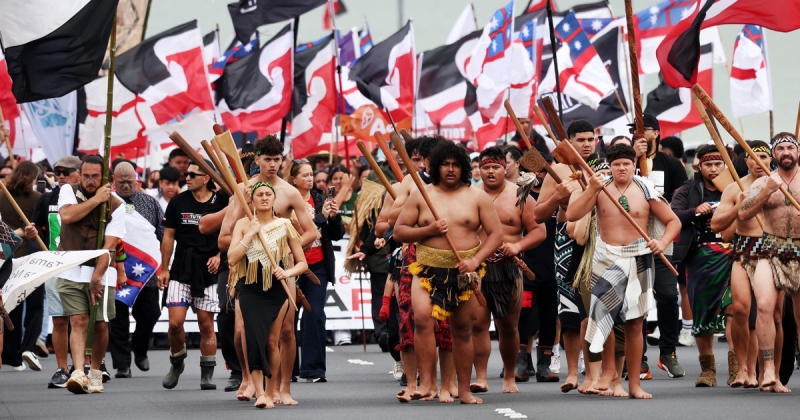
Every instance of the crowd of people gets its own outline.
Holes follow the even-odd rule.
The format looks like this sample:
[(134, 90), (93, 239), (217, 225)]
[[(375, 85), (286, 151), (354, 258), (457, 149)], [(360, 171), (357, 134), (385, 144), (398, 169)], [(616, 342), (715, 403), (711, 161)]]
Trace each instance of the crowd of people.
[[(53, 165), (9, 161), (0, 176), (14, 202), (0, 194), (0, 217), (21, 240), (13, 252), (14, 258), (40, 251), (37, 234), (48, 250), (66, 251), (104, 248), (109, 253), (48, 280), (8, 315), (19, 328), (3, 333), (2, 362), (16, 370), (42, 370), (39, 358), (54, 353), (58, 368), (47, 386), (80, 394), (102, 392), (111, 375), (103, 357), (109, 350), (115, 379), (131, 378), (131, 361), (141, 372), (150, 370), (148, 347), (163, 306), (168, 312), (169, 367), (161, 386), (176, 389), (190, 355), (185, 324), (189, 307), (196, 313), (199, 337), (200, 390), (213, 390), (218, 346), (230, 374), (224, 389), (260, 408), (296, 404), (290, 385), (300, 378), (310, 382), (326, 382), (326, 345), (350, 343), (350, 331), (327, 331), (325, 310), (327, 285), (336, 281), (337, 267), (369, 274), (372, 299), (373, 340), (391, 356), (394, 375), (403, 388), (395, 397), (400, 401), (482, 402), (478, 395), (489, 391), (490, 326), (494, 322), (502, 363), (503, 393), (518, 393), (518, 381), (559, 382), (561, 391), (649, 399), (642, 382), (653, 378), (646, 350), (648, 341), (659, 349), (655, 365), (671, 378), (686, 376), (675, 347), (696, 345), (701, 372), (695, 386), (717, 387), (714, 336), (724, 332), (728, 349), (727, 385), (782, 393), (793, 368), (797, 334), (793, 306), (798, 302), (800, 251), (792, 191), (800, 191), (797, 138), (781, 132), (769, 141), (749, 141), (751, 151), (730, 150), (742, 186), (729, 180), (722, 153), (712, 144), (688, 152), (678, 138), (661, 138), (658, 119), (645, 113), (642, 138), (618, 136), (606, 144), (589, 122), (580, 119), (567, 126), (567, 141), (583, 162), (579, 165), (549, 147), (527, 121), (510, 142), (471, 153), (463, 146), (437, 136), (413, 138), (371, 168), (361, 156), (348, 161), (327, 152), (293, 160), (275, 135), (244, 146), (239, 155), (250, 177), (238, 185), (247, 203), (230, 196), (205, 171), (212, 162), (193, 162), (179, 148), (172, 151), (163, 169), (144, 172), (122, 157), (112, 162), (110, 183), (102, 184), (103, 160), (100, 156), (64, 156)], [(161, 273), (144, 280), (133, 306), (114, 299), (115, 289), (126, 285), (126, 219), (143, 217), (160, 243)], [(349, 237), (345, 260), (336, 260), (333, 243)], [(98, 238), (102, 203), (107, 205), (104, 237)], [(530, 153), (537, 153), (549, 168), (531, 167)], [(658, 318), (654, 329), (645, 320), (654, 310)], [(561, 358), (566, 359), (566, 376), (561, 375)], [(523, 136), (534, 141), (529, 151)], [(769, 175), (761, 164), (774, 167)]]

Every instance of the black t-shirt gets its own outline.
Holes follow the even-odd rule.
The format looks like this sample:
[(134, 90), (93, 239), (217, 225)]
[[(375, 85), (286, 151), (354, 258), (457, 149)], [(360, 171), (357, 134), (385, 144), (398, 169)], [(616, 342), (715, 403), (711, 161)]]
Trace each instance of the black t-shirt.
[(219, 253), (218, 242), (219, 231), (204, 235), (199, 232), (199, 220), (204, 214), (218, 212), (228, 204), (228, 196), (223, 192), (215, 192), (207, 202), (201, 203), (196, 200), (191, 191), (186, 191), (177, 195), (169, 202), (165, 214), (164, 227), (175, 229), (175, 255), (172, 266), (179, 267), (184, 258), (185, 250), (192, 248), (195, 254), (206, 259)]
[[(697, 243), (714, 242), (722, 242), (721, 235), (711, 231), (710, 225), (710, 221), (714, 213), (695, 217), (694, 224), (696, 229), (697, 239)], [(720, 191), (711, 191), (703, 187), (703, 203), (710, 203), (712, 204), (721, 200), (722, 192)]]
[[(545, 240), (534, 249), (526, 251), (523, 259), (527, 266), (534, 272), (536, 279), (532, 282), (523, 276), (524, 282), (526, 286), (541, 287), (550, 287), (554, 288), (557, 286), (555, 274), (554, 253), (554, 247), (556, 224), (555, 211), (553, 216), (545, 222), (547, 235)], [(531, 196), (538, 201), (539, 193), (535, 192), (531, 192)]]

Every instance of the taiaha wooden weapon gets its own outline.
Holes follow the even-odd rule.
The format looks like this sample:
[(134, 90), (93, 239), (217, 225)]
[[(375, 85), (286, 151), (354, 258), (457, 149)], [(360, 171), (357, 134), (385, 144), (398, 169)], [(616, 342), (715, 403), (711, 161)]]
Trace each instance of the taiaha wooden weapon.
[[(8, 312), (5, 310), (2, 298), (2, 291), (0, 291), (0, 319), (2, 319), (3, 323), (8, 331), (13, 331), (14, 327), (13, 323), (10, 318)], [(0, 328), (2, 328), (2, 325), (0, 325)]]
[[(692, 88), (693, 92), (702, 103), (710, 114), (715, 116), (716, 118), (723, 127), (745, 151), (749, 155), (755, 157), (756, 155), (750, 147), (727, 118), (716, 105), (713, 101), (699, 84), (695, 84)], [(790, 204), (791, 204), (800, 212), (800, 205), (795, 199), (782, 184), (779, 189), (784, 195)], [(770, 169), (761, 160), (756, 158), (754, 160), (762, 169), (767, 175), (771, 174)]]
[(407, 130), (403, 129), (400, 130), (401, 135), (405, 141), (409, 141), (414, 140), (414, 138)]
[[(0, 186), (6, 198), (12, 206), (18, 215), (25, 226), (29, 226), (31, 224), (14, 199), (4, 183), (0, 182)], [(48, 248), (43, 242), (37, 233), (35, 237), (39, 245), (43, 251), (48, 251)]]
[[(213, 181), (222, 188), (224, 192), (232, 197), (233, 193), (228, 186), (212, 167), (210, 167), (207, 163), (188, 143), (177, 131), (176, 131), (169, 135), (169, 137), (191, 160), (191, 161), (199, 166), (206, 174), (210, 176)], [(223, 170), (220, 167), (220, 172)]]
[(553, 178), (555, 182), (560, 184), (562, 181), (561, 179), (538, 151), (538, 150), (533, 147), (522, 127), (509, 101), (506, 99), (504, 105), (509, 115), (516, 127), (528, 149), (528, 150), (522, 159), (526, 159), (525, 166), (526, 169), (536, 171), (537, 168), (541, 168), (538, 170), (544, 170)]
[(374, 158), (366, 147), (362, 140), (357, 140), (356, 144), (359, 149), (367, 161), (372, 170), (379, 179), (393, 200), (396, 199), (396, 193), (392, 187), (391, 183), (390, 183), (381, 169), (378, 165)]
[[(632, 0), (625, 0), (625, 5), (627, 25), (627, 31), (631, 72), (631, 78), (633, 93), (633, 103), (635, 128), (634, 133), (634, 139), (644, 138), (644, 128), (641, 93), (639, 79), (639, 73), (638, 60), (635, 35), (635, 27), (632, 8)], [(649, 170), (647, 166), (647, 156), (646, 154), (641, 157), (639, 162), (640, 174), (646, 178), (649, 174)]]
[[(717, 129), (713, 124), (702, 103), (696, 95), (692, 94), (692, 99), (694, 104), (701, 116), (709, 133), (711, 136), (718, 151), (727, 167), (729, 173), (733, 180), (738, 186), (743, 193), (745, 189), (735, 169), (728, 153), (720, 137)], [(756, 219), (762, 230), (764, 227), (763, 222), (759, 215), (756, 215)], [(755, 155), (751, 155), (754, 160), (759, 160), (759, 158)]]
[[(380, 148), (384, 154), (395, 176), (398, 181), (402, 181), (404, 176), (402, 171), (400, 168), (398, 162), (394, 158), (388, 145), (381, 132), (376, 132), (374, 136)], [(409, 173), (413, 171), (413, 167), (408, 167)]]
[[(557, 135), (561, 137), (561, 141), (552, 138), (557, 147), (562, 142), (566, 141), (569, 142), (569, 137), (558, 114), (552, 101), (549, 97), (542, 98), (542, 102), (549, 117), (556, 131)], [(573, 179), (577, 179), (582, 189), (586, 189), (587, 182), (576, 168), (575, 165), (567, 164), (573, 175)]]
[[(409, 171), (409, 174), (416, 185), (434, 218), (437, 222), (441, 219), (433, 206), (430, 198), (428, 195), (424, 185), (419, 176), (415, 171)], [(401, 158), (407, 167), (411, 168), (413, 164), (399, 139), (395, 139), (394, 146), (398, 151)], [(480, 289), (479, 283), (474, 281), (470, 283), (473, 292), (479, 304), (483, 307), (487, 307), (487, 302)], [(445, 232), (444, 236), (452, 252), (459, 263), (463, 261), (455, 245), (449, 235)]]
[[(594, 172), (572, 146), (569, 142), (562, 142), (553, 152), (554, 156), (561, 160), (573, 163), (579, 165), (585, 172), (589, 176), (593, 176)], [(636, 230), (643, 239), (648, 242), (652, 239), (649, 236), (638, 224), (623, 207), (621, 203), (616, 199), (612, 195), (604, 185), (602, 191), (622, 214), (625, 218)], [(679, 274), (662, 252), (658, 255), (664, 263), (675, 276)]]
[(201, 145), (216, 169), (216, 172), (221, 172), (223, 166), (221, 161), (218, 156), (213, 149), (209, 142), (205, 140), (201, 141)]

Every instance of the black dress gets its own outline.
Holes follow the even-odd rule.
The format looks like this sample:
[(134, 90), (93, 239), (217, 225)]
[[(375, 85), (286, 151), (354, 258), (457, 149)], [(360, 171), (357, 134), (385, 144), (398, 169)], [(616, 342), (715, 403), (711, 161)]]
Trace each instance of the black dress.
[(245, 284), (244, 277), (239, 280), (238, 286), (238, 297), (244, 325), (247, 348), (247, 358), (250, 372), (260, 369), (266, 377), (272, 378), (266, 353), (266, 348), (271, 328), (288, 298), (286, 293), (280, 282), (273, 276), (271, 288), (266, 291), (263, 290), (263, 283), (262, 266), (259, 262), (257, 281), (250, 284)]

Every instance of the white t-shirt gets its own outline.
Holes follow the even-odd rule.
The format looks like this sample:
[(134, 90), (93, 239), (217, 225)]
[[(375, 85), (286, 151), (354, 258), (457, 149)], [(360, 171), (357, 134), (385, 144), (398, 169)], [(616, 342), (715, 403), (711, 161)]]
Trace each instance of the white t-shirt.
[[(125, 234), (125, 205), (120, 205), (112, 214), (112, 219), (106, 227), (105, 235), (119, 238), (123, 238)], [(59, 275), (59, 277), (76, 282), (83, 283), (90, 283), (95, 267), (82, 265), (65, 271)], [(60, 191), (58, 202), (58, 206), (59, 210), (66, 205), (73, 205), (78, 204), (77, 198), (73, 190), (69, 185), (65, 185)], [(103, 282), (106, 286), (113, 287), (116, 283), (116, 278), (117, 274), (114, 267), (109, 267), (106, 272), (106, 277)]]

